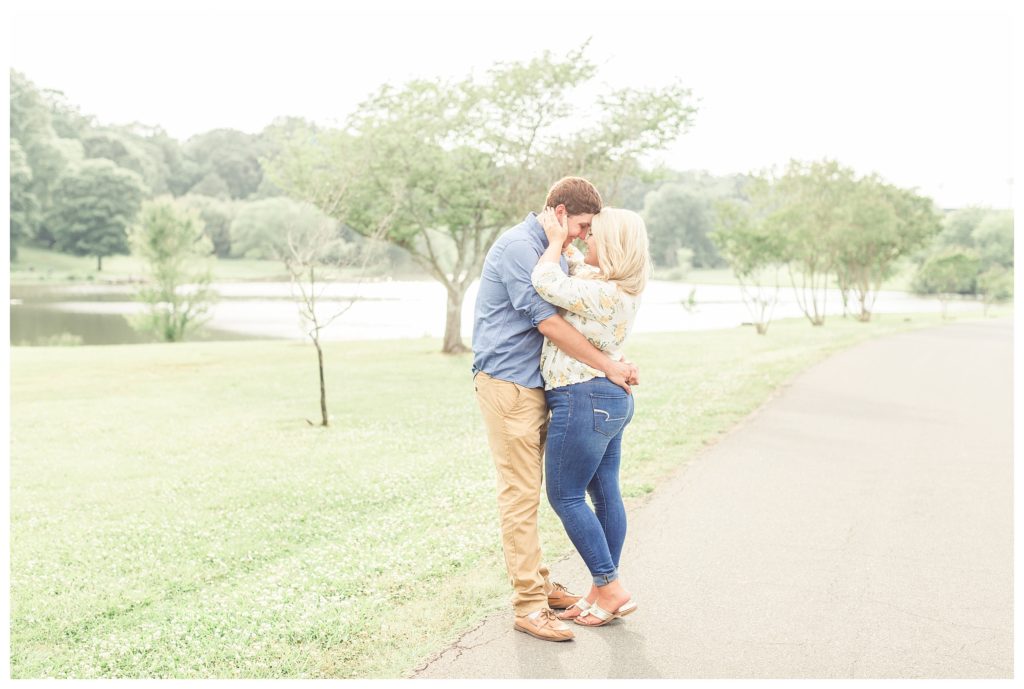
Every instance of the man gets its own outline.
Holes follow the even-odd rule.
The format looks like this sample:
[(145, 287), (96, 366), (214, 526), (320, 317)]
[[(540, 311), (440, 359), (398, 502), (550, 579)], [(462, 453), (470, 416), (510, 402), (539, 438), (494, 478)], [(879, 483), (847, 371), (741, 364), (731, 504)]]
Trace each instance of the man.
[[(548, 413), (538, 361), (545, 336), (569, 355), (604, 373), (611, 381), (630, 391), (629, 383), (636, 384), (638, 371), (631, 363), (613, 361), (564, 320), (553, 305), (541, 299), (531, 284), (531, 273), (549, 242), (533, 211), (520, 224), (502, 233), (486, 256), (475, 307), (473, 372), (475, 388), (497, 472), (498, 496), (504, 556), (513, 591), (514, 628), (543, 640), (568, 641), (575, 635), (551, 610), (571, 607), (579, 598), (549, 579), (549, 570), (542, 562), (537, 521)], [(560, 221), (566, 218), (569, 230), (567, 243), (589, 232), (592, 217), (600, 211), (603, 202), (595, 186), (580, 177), (565, 177), (550, 188), (545, 205), (553, 208)], [(565, 257), (561, 257), (562, 271), (568, 271)]]

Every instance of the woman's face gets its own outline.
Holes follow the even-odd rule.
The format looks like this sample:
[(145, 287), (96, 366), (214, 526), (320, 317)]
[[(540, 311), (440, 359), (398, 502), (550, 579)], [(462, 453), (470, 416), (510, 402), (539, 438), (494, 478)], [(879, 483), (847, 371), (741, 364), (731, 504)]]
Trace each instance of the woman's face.
[(587, 249), (585, 256), (585, 264), (595, 267), (599, 267), (597, 245), (593, 238), (593, 229), (591, 228), (587, 233), (583, 240), (586, 245)]

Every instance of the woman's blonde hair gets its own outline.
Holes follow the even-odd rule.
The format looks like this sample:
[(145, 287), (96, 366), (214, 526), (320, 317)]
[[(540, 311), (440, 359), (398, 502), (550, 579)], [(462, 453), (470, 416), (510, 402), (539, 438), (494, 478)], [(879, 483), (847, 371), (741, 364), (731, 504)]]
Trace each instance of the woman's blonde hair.
[(614, 282), (625, 292), (635, 296), (642, 292), (651, 273), (651, 264), (648, 238), (645, 224), (640, 215), (632, 211), (619, 208), (605, 207), (592, 217), (591, 231), (598, 253), (598, 262), (600, 273), (593, 276)]

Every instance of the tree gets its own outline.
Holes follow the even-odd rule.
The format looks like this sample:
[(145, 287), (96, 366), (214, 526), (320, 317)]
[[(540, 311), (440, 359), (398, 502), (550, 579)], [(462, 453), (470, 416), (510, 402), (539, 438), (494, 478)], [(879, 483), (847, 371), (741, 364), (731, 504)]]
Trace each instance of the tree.
[(196, 211), (183, 208), (167, 196), (143, 203), (138, 221), (130, 230), (130, 242), (133, 253), (143, 259), (148, 267), (150, 283), (139, 291), (138, 298), (148, 306), (147, 314), (137, 321), (137, 327), (155, 332), (166, 342), (176, 342), (184, 340), (187, 334), (206, 319), (215, 296), (211, 286), (210, 270), (196, 270), (192, 265), (209, 256), (213, 247), (205, 233), (202, 221)]
[[(287, 227), (284, 236), (285, 251), (281, 255), (293, 286), (299, 296), (300, 315), (308, 327), (307, 334), (314, 345), (317, 353), (320, 395), (321, 427), (329, 426), (324, 365), (324, 353), (321, 341), (321, 331), (348, 311), (356, 301), (357, 297), (326, 302), (330, 312), (325, 313), (323, 295), (342, 269), (359, 265), (357, 283), (363, 279), (374, 252), (372, 248), (380, 242), (367, 242), (361, 251), (345, 241), (336, 223), (328, 217), (334, 209), (329, 206), (326, 216), (314, 207), (308, 206), (292, 216), (302, 220)], [(386, 215), (378, 226), (375, 239), (380, 240), (390, 220)], [(344, 197), (337, 196), (336, 202)]]
[(308, 203), (301, 203), (286, 197), (280, 197), (239, 203), (239, 209), (231, 224), (230, 231), (233, 256), (254, 259), (280, 259), (288, 254), (287, 234), (290, 229), (294, 231), (325, 224), (340, 238), (339, 222), (326, 216), (322, 211)]
[(994, 304), (1009, 301), (1013, 296), (1013, 271), (997, 265), (992, 267), (977, 277), (977, 290), (982, 295), (983, 303), (983, 312), (986, 316), (989, 308)]
[(44, 89), (40, 92), (40, 96), (46, 105), (50, 115), (50, 120), (54, 131), (57, 137), (71, 139), (81, 140), (89, 130), (96, 127), (95, 117), (82, 115), (79, 107), (71, 103), (63, 92), (55, 89)]
[(79, 255), (92, 255), (97, 257), (97, 270), (102, 270), (102, 257), (128, 252), (127, 229), (135, 219), (146, 191), (141, 180), (137, 174), (124, 169), (105, 159), (94, 159), (85, 161), (60, 177), (55, 189), (56, 200), (49, 219), (49, 224), (54, 229), (57, 250)]
[(772, 319), (780, 288), (779, 274), (786, 258), (786, 244), (777, 227), (764, 221), (773, 211), (776, 202), (769, 179), (759, 178), (753, 180), (748, 190), (750, 201), (746, 203), (737, 200), (721, 199), (715, 202), (714, 228), (709, 236), (729, 262), (739, 283), (744, 302), (750, 312), (757, 334), (765, 335)]
[(163, 168), (166, 172), (166, 183), (168, 191), (176, 197), (184, 195), (199, 177), (197, 164), (187, 159), (181, 143), (166, 133), (162, 128), (153, 127), (147, 136), (146, 140), (151, 151), (159, 155), (162, 161)]
[[(261, 161), (276, 158), (282, 153), (282, 148), (288, 145), (289, 140), (297, 134), (301, 135), (306, 132), (315, 133), (320, 129), (315, 123), (304, 118), (289, 116), (283, 116), (276, 118), (257, 135), (255, 146)], [(288, 196), (286, 192), (275, 184), (270, 175), (264, 174), (259, 186), (252, 198), (261, 199)]]
[(1013, 247), (1014, 243), (1013, 228), (1013, 212), (1008, 210), (989, 210), (971, 233), (972, 246), (978, 250), (982, 265), (982, 271), (994, 267), (1013, 268)]
[(968, 206), (949, 213), (945, 219), (942, 230), (936, 238), (937, 247), (947, 247), (951, 246), (972, 247), (974, 242), (972, 236), (975, 229), (989, 213), (989, 209), (981, 206)]
[(89, 130), (81, 139), (87, 158), (105, 158), (111, 160), (121, 167), (135, 172), (140, 175), (150, 192), (157, 195), (167, 194), (170, 190), (168, 180), (170, 173), (164, 157), (164, 148), (133, 130), (132, 126), (121, 127), (107, 127)]
[(934, 294), (941, 300), (943, 319), (947, 314), (947, 303), (953, 295), (967, 295), (976, 293), (978, 275), (981, 261), (974, 249), (953, 246), (940, 249), (928, 258), (918, 272), (912, 284), (912, 290), (919, 295)]
[(897, 261), (923, 246), (936, 235), (941, 226), (932, 201), (909, 190), (903, 190), (887, 184), (875, 175), (854, 180), (848, 194), (843, 195), (845, 221), (841, 227), (835, 263), (837, 279), (846, 307), (846, 294), (851, 291), (855, 292), (860, 306), (859, 321), (866, 322), (870, 320), (873, 306), (882, 282), (893, 274)]
[(189, 189), (188, 194), (203, 196), (228, 200), (232, 198), (230, 189), (225, 181), (215, 172), (210, 171)]
[(178, 199), (183, 207), (198, 211), (203, 222), (205, 232), (212, 244), (215, 255), (219, 258), (225, 258), (230, 255), (232, 246), (230, 230), (232, 222), (237, 211), (237, 202), (195, 194), (188, 194)]
[[(825, 323), (828, 283), (829, 277), (836, 265), (843, 229), (848, 223), (848, 201), (853, 189), (853, 171), (830, 160), (807, 162), (791, 160), (784, 173), (772, 180), (773, 189), (779, 200), (777, 208), (765, 221), (771, 231), (785, 238), (787, 271), (799, 306), (812, 325), (819, 326)], [(800, 287), (796, 283), (796, 273), (800, 274)]]
[(710, 199), (687, 190), (683, 184), (668, 182), (645, 196), (642, 214), (648, 230), (652, 257), (656, 264), (666, 267), (675, 267), (677, 263), (677, 252), (685, 246), (693, 251), (693, 266), (703, 268), (715, 266), (722, 260), (707, 234), (712, 230)]
[[(334, 199), (334, 190), (344, 190), (345, 202), (335, 206), (336, 218), (366, 237), (374, 232), (384, 217), (390, 218), (383, 239), (404, 249), (447, 290), (446, 325), (442, 351), (450, 353), (465, 351), (460, 332), (463, 295), (479, 275), (485, 255), (499, 233), (520, 219), (531, 208), (538, 209), (550, 183), (566, 174), (586, 175), (612, 196), (623, 176), (635, 171), (639, 155), (658, 149), (678, 136), (691, 120), (694, 109), (688, 105), (689, 92), (677, 86), (648, 91), (623, 90), (586, 104), (588, 111), (604, 117), (591, 127), (579, 126), (571, 91), (593, 77), (597, 69), (583, 55), (585, 45), (559, 61), (548, 52), (528, 62), (495, 65), (482, 79), (468, 77), (460, 81), (416, 80), (399, 89), (386, 86), (360, 106), (344, 130), (294, 131), (280, 155), (265, 163), (274, 183), (292, 195), (326, 209)], [(317, 196), (331, 189), (330, 200)]]
[(943, 303), (943, 313), (950, 294), (973, 294), (982, 297), (985, 314), (992, 304), (1012, 298), (1013, 252), (1013, 212), (978, 206), (969, 206), (949, 213), (943, 220), (943, 228), (930, 245), (914, 256), (919, 266), (913, 287), (916, 292), (927, 294), (938, 294)]
[(34, 228), (34, 239), (51, 246), (55, 240), (54, 230), (47, 225), (53, 205), (54, 188), (61, 174), (71, 166), (82, 160), (83, 150), (80, 142), (70, 138), (60, 138), (54, 130), (51, 114), (46, 100), (32, 82), (18, 72), (10, 70), (10, 122), (11, 140), (18, 142), (31, 172), (30, 192), (36, 201), (39, 213)]
[(655, 163), (655, 164), (640, 168), (634, 173), (623, 178), (619, 187), (617, 203), (620, 207), (638, 212), (642, 212), (647, 194), (655, 191), (665, 184), (673, 182), (678, 182), (683, 173), (670, 169), (663, 163)]
[(23, 146), (30, 145), (41, 139), (56, 138), (48, 108), (40, 92), (26, 76), (15, 70), (10, 70), (10, 138), (20, 141)]
[(24, 241), (33, 237), (38, 219), (38, 202), (31, 189), (32, 173), (26, 157), (17, 140), (12, 140), (10, 144), (10, 259), (14, 260), (17, 254), (17, 247)]
[[(246, 199), (258, 190), (263, 174), (259, 159), (261, 152), (256, 137), (234, 129), (217, 129), (194, 136), (185, 143), (185, 156), (195, 163), (198, 171), (195, 182), (213, 173), (223, 181), (231, 199)], [(199, 189), (193, 188), (193, 192), (213, 196), (217, 195), (204, 188)]]
[[(577, 170), (597, 185), (607, 205), (620, 205), (625, 181), (642, 174), (641, 160), (650, 154), (663, 149), (688, 129), (697, 110), (690, 90), (676, 83), (657, 89), (637, 89), (627, 88), (603, 92), (597, 98), (591, 119), (596, 119), (596, 125), (582, 128), (571, 136), (558, 138), (552, 145), (554, 155), (547, 157), (551, 165), (545, 170), (549, 177), (564, 169)], [(579, 48), (580, 60), (586, 46)]]

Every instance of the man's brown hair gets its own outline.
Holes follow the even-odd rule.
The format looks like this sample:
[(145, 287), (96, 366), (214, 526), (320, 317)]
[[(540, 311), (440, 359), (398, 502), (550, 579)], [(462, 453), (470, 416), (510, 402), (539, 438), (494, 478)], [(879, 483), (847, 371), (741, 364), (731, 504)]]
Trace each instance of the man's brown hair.
[(586, 213), (595, 214), (599, 213), (603, 205), (601, 197), (594, 185), (584, 178), (578, 177), (564, 177), (555, 183), (548, 192), (545, 206), (554, 208), (560, 204), (564, 204), (568, 215), (572, 216)]

